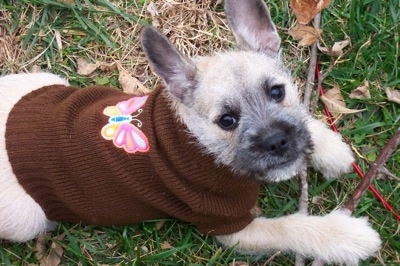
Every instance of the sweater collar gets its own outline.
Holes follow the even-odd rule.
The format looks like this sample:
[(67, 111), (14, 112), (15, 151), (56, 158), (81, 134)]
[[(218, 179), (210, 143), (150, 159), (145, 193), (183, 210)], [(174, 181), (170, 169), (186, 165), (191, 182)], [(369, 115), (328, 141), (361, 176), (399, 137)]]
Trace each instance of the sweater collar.
[[(243, 213), (244, 210), (235, 210), (232, 207), (242, 206), (244, 208), (251, 208), (255, 202), (258, 195), (259, 183), (252, 177), (235, 174), (227, 167), (215, 164), (213, 156), (205, 152), (198, 142), (196, 138), (190, 135), (187, 128), (176, 116), (173, 112), (171, 106), (171, 101), (166, 94), (164, 87), (158, 86), (149, 98), (145, 112), (151, 116), (152, 124), (148, 129), (150, 144), (150, 156), (155, 164), (155, 171), (160, 171), (158, 174), (165, 184), (172, 192), (177, 191), (192, 208), (207, 211), (215, 208), (217, 201), (222, 211), (227, 208), (234, 212)], [(185, 196), (182, 196), (182, 191), (186, 191)], [(239, 203), (235, 206), (235, 202)]]

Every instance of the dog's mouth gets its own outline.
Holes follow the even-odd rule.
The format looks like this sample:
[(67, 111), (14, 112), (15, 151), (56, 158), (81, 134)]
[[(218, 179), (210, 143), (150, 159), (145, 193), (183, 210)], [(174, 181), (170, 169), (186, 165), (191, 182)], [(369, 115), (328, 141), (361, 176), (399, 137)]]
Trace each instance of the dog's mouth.
[(310, 135), (304, 127), (295, 127), (287, 131), (285, 137), (280, 136), (279, 133), (275, 133), (270, 137), (271, 135), (259, 137), (255, 138), (256, 137), (247, 138), (250, 140), (244, 143), (241, 150), (236, 157), (236, 167), (249, 174), (254, 176), (263, 181), (277, 181), (286, 180), (298, 174), (298, 173), (305, 165), (310, 155), (313, 151), (313, 147)]

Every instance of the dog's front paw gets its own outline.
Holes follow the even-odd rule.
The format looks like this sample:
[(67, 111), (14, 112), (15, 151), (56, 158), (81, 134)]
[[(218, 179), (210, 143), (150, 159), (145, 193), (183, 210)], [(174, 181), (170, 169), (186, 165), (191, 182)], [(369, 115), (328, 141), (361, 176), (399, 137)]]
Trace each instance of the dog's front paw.
[(312, 140), (314, 144), (314, 151), (311, 157), (311, 164), (314, 169), (322, 173), (325, 178), (332, 178), (339, 177), (340, 175), (351, 171), (354, 160), (354, 157), (350, 148), (347, 144), (343, 142), (340, 134), (332, 131), (321, 122), (311, 118), (308, 122), (308, 128), (311, 134)]
[(319, 257), (324, 261), (352, 265), (358, 265), (359, 260), (363, 260), (371, 256), (379, 250), (381, 243), (381, 241), (378, 233), (372, 229), (368, 223), (367, 218), (358, 218), (352, 217), (345, 213), (344, 211), (338, 210), (324, 217), (326, 227), (326, 231), (324, 235), (324, 239), (321, 240), (321, 248)]

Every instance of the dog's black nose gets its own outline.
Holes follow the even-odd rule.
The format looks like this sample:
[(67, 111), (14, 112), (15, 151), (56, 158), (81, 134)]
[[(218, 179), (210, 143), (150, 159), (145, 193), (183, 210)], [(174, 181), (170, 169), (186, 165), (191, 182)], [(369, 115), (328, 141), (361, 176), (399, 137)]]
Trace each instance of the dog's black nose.
[(284, 133), (281, 132), (265, 138), (259, 143), (259, 147), (263, 150), (271, 154), (275, 155), (282, 156), (286, 153), (289, 148), (289, 143), (288, 136)]

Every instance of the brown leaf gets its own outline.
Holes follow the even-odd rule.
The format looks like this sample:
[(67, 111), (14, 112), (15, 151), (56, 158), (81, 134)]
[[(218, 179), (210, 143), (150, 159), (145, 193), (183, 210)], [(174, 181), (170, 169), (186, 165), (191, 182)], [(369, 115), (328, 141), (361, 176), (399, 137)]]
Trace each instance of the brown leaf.
[(40, 260), (45, 256), (46, 246), (46, 234), (39, 234), (39, 235), (36, 241), (35, 246), (36, 254), (35, 252), (35, 257), (39, 260)]
[(342, 55), (343, 53), (343, 49), (349, 45), (350, 43), (350, 39), (346, 39), (346, 40), (335, 42), (332, 48), (323, 47), (318, 44), (318, 46), (319, 50), (323, 53), (331, 56), (338, 57)]
[(295, 40), (300, 40), (299, 45), (304, 46), (310, 46), (319, 40), (320, 40), (320, 36), (322, 32), (322, 30), (321, 29), (317, 29), (313, 27), (301, 25), (302, 24), (295, 24), (297, 25), (290, 30), (289, 30), (288, 34), (292, 36)]
[(311, 201), (312, 205), (313, 204), (319, 205), (323, 203), (324, 199), (322, 196), (314, 196)]
[[(35, 257), (39, 260), (39, 265), (42, 266), (57, 266), (60, 264), (62, 255), (64, 251), (62, 247), (55, 241), (54, 240), (51, 244), (50, 250), (47, 255), (46, 253), (46, 235), (42, 234), (38, 237), (35, 247), (36, 251)], [(66, 234), (62, 234), (56, 237), (56, 239), (60, 241), (64, 239), (65, 235)]]
[(143, 245), (142, 247), (141, 245), (141, 249), (145, 254), (146, 252), (146, 254), (150, 252), (149, 248)]
[(332, 0), (291, 0), (290, 5), (299, 23), (305, 25), (309, 23), (322, 9), (326, 8), (330, 5), (331, 1)]
[(98, 63), (91, 63), (87, 62), (84, 58), (78, 57), (77, 62), (77, 71), (79, 75), (88, 76), (94, 72), (98, 67), (99, 66)]
[(123, 91), (130, 94), (141, 95), (148, 93), (149, 91), (138, 79), (130, 75), (122, 66), (118, 65), (119, 75), (118, 81)]
[(159, 230), (165, 225), (166, 221), (165, 220), (161, 220), (157, 222), (155, 226), (156, 230)]
[(352, 114), (360, 112), (365, 110), (366, 109), (354, 110), (346, 108), (346, 105), (340, 91), (339, 87), (336, 84), (332, 89), (328, 90), (324, 95), (320, 96), (321, 101), (322, 101), (335, 118), (336, 117), (337, 117), (341, 114)]
[(346, 105), (344, 101), (344, 99), (340, 91), (340, 89), (338, 85), (334, 85), (331, 89), (325, 92), (325, 97), (335, 102), (339, 105), (345, 107)]
[(387, 88), (385, 88), (385, 92), (387, 96), (389, 101), (390, 101), (400, 104), (400, 91), (398, 90)]
[(167, 241), (163, 241), (161, 244), (161, 249), (163, 250), (167, 249), (171, 249), (172, 247)]
[(77, 70), (78, 74), (85, 76), (88, 76), (92, 74), (95, 70), (99, 69), (103, 71), (111, 71), (115, 69), (116, 65), (116, 63), (106, 63), (100, 62), (90, 63), (83, 58), (82, 57), (78, 57), (77, 60)]
[(366, 79), (360, 86), (353, 90), (349, 96), (352, 99), (360, 99), (371, 98), (369, 87), (369, 83)]

